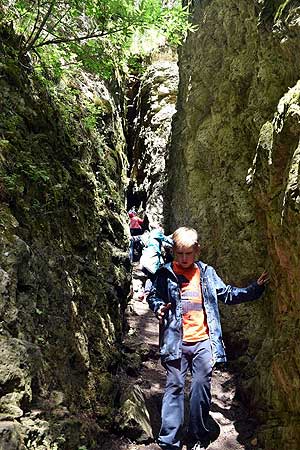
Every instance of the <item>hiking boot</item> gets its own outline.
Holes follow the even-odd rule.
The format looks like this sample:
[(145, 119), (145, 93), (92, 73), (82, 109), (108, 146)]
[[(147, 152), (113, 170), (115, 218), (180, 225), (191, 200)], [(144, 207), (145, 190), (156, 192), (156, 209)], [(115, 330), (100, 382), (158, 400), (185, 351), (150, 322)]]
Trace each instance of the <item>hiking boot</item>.
[(190, 450), (206, 450), (206, 448), (203, 444), (202, 445), (200, 441), (198, 441), (192, 446), (187, 448)]

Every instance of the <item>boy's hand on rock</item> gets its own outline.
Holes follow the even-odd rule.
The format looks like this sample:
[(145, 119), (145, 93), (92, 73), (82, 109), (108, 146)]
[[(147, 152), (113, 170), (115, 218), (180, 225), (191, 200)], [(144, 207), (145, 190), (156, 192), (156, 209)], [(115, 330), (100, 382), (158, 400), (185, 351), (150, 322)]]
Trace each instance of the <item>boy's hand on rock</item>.
[(264, 271), (257, 280), (257, 284), (259, 285), (263, 285), (270, 281), (269, 273), (266, 271)]
[(160, 321), (162, 320), (164, 316), (166, 311), (168, 311), (171, 307), (171, 303), (168, 303), (168, 304), (161, 306), (157, 312), (157, 317)]

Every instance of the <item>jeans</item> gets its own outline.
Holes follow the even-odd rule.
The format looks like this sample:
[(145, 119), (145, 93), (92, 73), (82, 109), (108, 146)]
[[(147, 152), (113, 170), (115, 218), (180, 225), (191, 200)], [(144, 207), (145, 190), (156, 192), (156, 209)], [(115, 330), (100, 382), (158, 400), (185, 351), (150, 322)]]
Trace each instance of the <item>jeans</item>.
[(167, 373), (166, 387), (162, 407), (162, 422), (158, 442), (161, 447), (167, 449), (179, 449), (181, 445), (180, 439), (184, 422), (184, 387), (186, 374), (188, 369), (191, 371), (192, 377), (190, 396), (190, 413), (188, 427), (188, 435), (190, 441), (199, 441), (204, 442), (208, 439), (209, 431), (206, 424), (209, 414), (211, 398), (212, 353), (209, 339), (204, 341), (193, 343), (182, 343), (182, 358), (164, 363)]
[(138, 229), (130, 229), (130, 235), (131, 233), (129, 252), (129, 258), (131, 262), (135, 262), (135, 257), (134, 253), (135, 247), (135, 237), (143, 234), (143, 231), (144, 230), (136, 228)]

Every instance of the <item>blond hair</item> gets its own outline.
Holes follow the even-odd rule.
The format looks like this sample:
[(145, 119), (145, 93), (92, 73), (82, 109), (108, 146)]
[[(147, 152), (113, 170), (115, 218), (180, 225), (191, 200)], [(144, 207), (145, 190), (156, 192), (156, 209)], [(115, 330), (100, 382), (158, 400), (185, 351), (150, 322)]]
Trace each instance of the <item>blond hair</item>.
[(192, 228), (186, 227), (181, 227), (174, 231), (174, 232), (172, 236), (173, 244), (174, 242), (174, 247), (189, 247), (193, 246), (197, 247), (199, 246), (198, 239), (198, 234), (196, 230)]

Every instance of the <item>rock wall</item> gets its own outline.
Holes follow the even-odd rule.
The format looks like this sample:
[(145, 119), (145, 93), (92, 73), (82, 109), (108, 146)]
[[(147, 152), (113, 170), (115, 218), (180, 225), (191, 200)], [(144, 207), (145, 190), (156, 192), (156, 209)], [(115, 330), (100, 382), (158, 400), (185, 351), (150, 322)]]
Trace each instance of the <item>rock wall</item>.
[(163, 194), (165, 186), (166, 177), (165, 173), (167, 153), (167, 145), (170, 137), (172, 116), (174, 115), (178, 85), (178, 69), (176, 56), (166, 50), (162, 50), (151, 62), (140, 80), (140, 86), (134, 101), (136, 111), (131, 132), (132, 136), (132, 157), (131, 180), (135, 196), (143, 200), (142, 203), (150, 222), (163, 222)]
[(0, 168), (1, 172), (0, 193), (0, 294), (0, 353), (0, 446), (2, 450), (31, 449), (77, 449), (82, 444), (94, 449), (100, 433), (109, 430), (115, 410), (119, 387), (115, 376), (121, 360), (120, 346), (130, 274), (124, 192), (126, 169), (125, 143), (120, 101), (112, 96), (104, 83), (77, 70), (70, 72), (58, 81), (31, 73), (16, 60), (14, 46), (18, 38), (11, 30), (1, 29), (0, 38), (1, 99), (0, 118)]
[(259, 420), (259, 443), (265, 449), (272, 450), (278, 447), (296, 450), (300, 447), (300, 422), (299, 379), (300, 357), (296, 343), (299, 337), (299, 133), (300, 10), (298, 1), (203, 0), (194, 3), (192, 19), (198, 30), (190, 34), (180, 52), (180, 78), (177, 113), (173, 122), (172, 137), (168, 167), (169, 178), (165, 209), (171, 230), (183, 224), (193, 226), (199, 231), (202, 248), (202, 259), (213, 265), (226, 282), (244, 286), (265, 268), (270, 271), (271, 281), (264, 299), (254, 304), (222, 309), (224, 337), (229, 356), (240, 370), (240, 393), (249, 406), (250, 413)]

